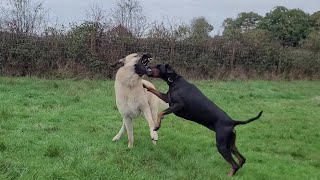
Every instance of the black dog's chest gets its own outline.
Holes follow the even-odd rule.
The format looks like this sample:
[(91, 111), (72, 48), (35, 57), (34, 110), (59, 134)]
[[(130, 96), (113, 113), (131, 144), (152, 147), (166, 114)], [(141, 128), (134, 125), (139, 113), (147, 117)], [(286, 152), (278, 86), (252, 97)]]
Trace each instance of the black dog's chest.
[(182, 108), (182, 110), (180, 110), (176, 112), (174, 112), (175, 115), (182, 118), (189, 119), (191, 118), (188, 118), (188, 114), (186, 112), (186, 110), (185, 112)]
[[(196, 121), (194, 115), (194, 114), (191, 109), (191, 112), (187, 105), (186, 104), (183, 108), (177, 111), (173, 112), (176, 116), (189, 120), (194, 121)], [(169, 103), (169, 106), (173, 105), (171, 104), (173, 103)]]
[(216, 117), (215, 118), (215, 114), (212, 113), (212, 109), (215, 109), (213, 104), (207, 97), (202, 94), (200, 90), (190, 83), (185, 82), (180, 84), (175, 84), (179, 86), (171, 87), (169, 87), (168, 95), (169, 97), (169, 106), (171, 106), (176, 103), (183, 104), (183, 108), (175, 112), (173, 112), (176, 116), (189, 120), (196, 122), (205, 126), (211, 129), (214, 126)]

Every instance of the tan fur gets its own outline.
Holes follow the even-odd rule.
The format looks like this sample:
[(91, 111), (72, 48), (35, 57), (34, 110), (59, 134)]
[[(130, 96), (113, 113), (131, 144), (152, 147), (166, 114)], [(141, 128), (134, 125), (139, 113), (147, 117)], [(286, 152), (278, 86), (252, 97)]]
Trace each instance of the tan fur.
[(134, 140), (133, 133), (133, 119), (142, 113), (148, 122), (150, 131), (150, 135), (154, 145), (158, 139), (158, 135), (156, 131), (153, 131), (157, 117), (159, 106), (161, 100), (157, 97), (143, 88), (142, 82), (150, 87), (155, 88), (153, 84), (143, 79), (135, 73), (134, 66), (142, 57), (137, 54), (131, 54), (123, 59), (119, 60), (119, 62), (123, 62), (124, 66), (120, 67), (116, 74), (115, 83), (115, 87), (116, 101), (117, 107), (123, 119), (123, 123), (120, 130), (117, 135), (113, 138), (113, 142), (119, 140), (125, 129), (127, 130), (128, 140), (128, 147), (132, 149)]

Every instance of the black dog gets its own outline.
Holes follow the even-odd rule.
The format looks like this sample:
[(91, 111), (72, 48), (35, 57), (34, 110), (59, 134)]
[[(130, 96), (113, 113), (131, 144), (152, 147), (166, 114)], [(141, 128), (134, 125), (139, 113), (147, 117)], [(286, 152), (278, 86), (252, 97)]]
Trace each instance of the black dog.
[[(216, 139), (218, 151), (231, 166), (229, 176), (233, 176), (241, 166), (242, 167), (246, 160), (244, 156), (240, 154), (235, 145), (236, 137), (234, 127), (240, 124), (246, 124), (259, 118), (262, 114), (262, 110), (257, 117), (244, 121), (235, 121), (209, 99), (195, 86), (186, 81), (183, 77), (179, 75), (167, 64), (161, 64), (152, 68), (148, 68), (135, 67), (141, 71), (145, 70), (144, 74), (146, 74), (151, 77), (160, 78), (166, 81), (169, 86), (169, 91), (165, 94), (144, 85), (146, 89), (154, 94), (164, 101), (168, 103), (170, 107), (162, 112), (159, 113), (155, 131), (159, 129), (161, 124), (161, 119), (166, 115), (172, 113), (185, 119), (190, 120), (203, 125), (208, 128), (216, 132)], [(231, 155), (233, 154), (240, 160), (238, 165)]]

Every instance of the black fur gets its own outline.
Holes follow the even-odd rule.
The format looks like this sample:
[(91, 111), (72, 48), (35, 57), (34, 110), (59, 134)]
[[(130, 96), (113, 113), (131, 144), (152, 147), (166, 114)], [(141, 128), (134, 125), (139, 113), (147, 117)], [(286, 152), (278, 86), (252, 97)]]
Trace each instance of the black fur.
[[(257, 117), (244, 121), (235, 121), (214, 103), (209, 99), (194, 85), (186, 81), (183, 77), (179, 75), (167, 64), (161, 64), (151, 68), (154, 73), (149, 76), (163, 79), (169, 85), (169, 89), (166, 94), (158, 92), (158, 97), (168, 103), (170, 107), (163, 112), (163, 115), (173, 113), (182, 118), (196, 122), (216, 132), (217, 147), (220, 153), (231, 166), (232, 168), (229, 175), (234, 175), (241, 166), (245, 163), (245, 159), (236, 148), (235, 143), (235, 136), (234, 126), (241, 124), (246, 124), (259, 118), (262, 114), (262, 110)], [(239, 164), (233, 159), (232, 154), (234, 154), (239, 160)], [(157, 131), (160, 127), (155, 128)]]

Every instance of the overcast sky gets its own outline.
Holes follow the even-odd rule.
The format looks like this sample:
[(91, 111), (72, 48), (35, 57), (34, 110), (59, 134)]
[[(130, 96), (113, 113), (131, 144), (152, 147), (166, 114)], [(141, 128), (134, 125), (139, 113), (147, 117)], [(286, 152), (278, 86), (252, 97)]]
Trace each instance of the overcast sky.
[[(221, 27), (223, 20), (229, 17), (235, 18), (239, 12), (248, 12), (252, 11), (257, 13), (263, 15), (271, 10), (276, 6), (284, 6), (290, 9), (295, 8), (301, 9), (311, 14), (312, 13), (320, 10), (320, 0), (140, 0), (144, 13), (150, 21), (157, 20), (164, 18), (179, 20), (189, 23), (192, 18), (202, 16), (206, 17), (209, 22), (214, 26), (214, 34), (222, 30)], [(51, 21), (57, 19), (59, 23), (67, 24), (70, 22), (78, 22), (83, 21), (86, 17), (86, 13), (91, 4), (96, 3), (100, 4), (107, 11), (114, 7), (116, 0), (43, 0), (44, 4), (47, 9), (49, 9)]]

